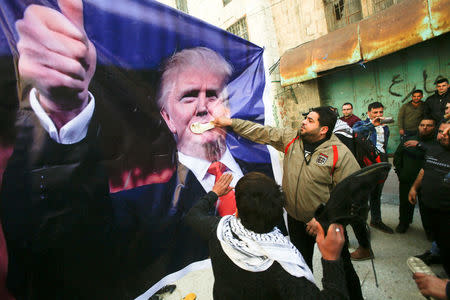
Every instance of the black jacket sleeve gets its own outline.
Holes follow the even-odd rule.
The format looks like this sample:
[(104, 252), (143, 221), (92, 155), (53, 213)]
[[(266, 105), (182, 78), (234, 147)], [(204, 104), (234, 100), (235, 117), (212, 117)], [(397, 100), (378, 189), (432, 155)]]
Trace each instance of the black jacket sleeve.
[(396, 174), (400, 174), (401, 170), (403, 166), (403, 160), (402, 162), (403, 152), (403, 142), (401, 142), (398, 146), (394, 154), (394, 156), (393, 163)]
[(211, 191), (207, 194), (198, 200), (196, 204), (191, 208), (186, 217), (186, 223), (190, 226), (205, 239), (209, 239), (215, 234), (217, 226), (220, 220), (220, 217), (214, 216), (212, 214), (214, 210), (214, 204), (218, 198), (217, 194)]

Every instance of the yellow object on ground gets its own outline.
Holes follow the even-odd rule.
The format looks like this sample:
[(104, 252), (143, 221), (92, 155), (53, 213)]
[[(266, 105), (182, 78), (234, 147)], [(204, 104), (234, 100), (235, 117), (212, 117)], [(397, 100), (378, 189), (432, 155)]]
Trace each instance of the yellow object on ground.
[(197, 298), (195, 293), (190, 293), (184, 297), (183, 300), (196, 300), (196, 298)]

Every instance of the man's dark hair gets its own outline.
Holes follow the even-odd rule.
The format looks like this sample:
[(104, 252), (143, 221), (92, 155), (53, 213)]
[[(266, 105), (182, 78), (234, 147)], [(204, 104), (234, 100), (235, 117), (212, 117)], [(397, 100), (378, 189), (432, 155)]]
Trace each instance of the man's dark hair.
[(332, 112), (336, 114), (337, 118), (339, 118), (339, 113), (338, 109), (332, 106), (328, 106), (328, 107)]
[(285, 196), (280, 187), (273, 179), (262, 173), (256, 172), (250, 172), (239, 180), (235, 188), (236, 205), (238, 210), (238, 215), (244, 227), (257, 233), (265, 233), (269, 232), (282, 221), (283, 209), (285, 201)]
[(413, 91), (412, 94), (413, 95), (417, 93), (421, 93), (419, 94), (423, 95), (423, 91), (419, 89), (417, 89)]
[(341, 106), (343, 107), (345, 105), (350, 105), (353, 110), (353, 106), (352, 103), (348, 102), (345, 103)]
[(435, 81), (435, 83), (436, 85), (442, 83), (447, 82), (445, 83), (449, 83), (448, 79), (446, 78), (442, 78)]
[(423, 118), (422, 118), (420, 122), (419, 121), (419, 125), (423, 120), (428, 120), (433, 121), (434, 125), (436, 125), (436, 122), (433, 118), (429, 117), (425, 117)]
[(380, 108), (384, 108), (383, 104), (379, 102), (372, 102), (374, 103), (370, 103), (368, 106), (368, 111), (371, 111), (373, 109)]
[(337, 116), (335, 112), (331, 110), (329, 106), (321, 106), (323, 107), (318, 107), (311, 109), (312, 112), (316, 112), (319, 116), (318, 120), (321, 127), (326, 126), (328, 127), (328, 130), (326, 134), (326, 138), (330, 138), (335, 126), (337, 120)]

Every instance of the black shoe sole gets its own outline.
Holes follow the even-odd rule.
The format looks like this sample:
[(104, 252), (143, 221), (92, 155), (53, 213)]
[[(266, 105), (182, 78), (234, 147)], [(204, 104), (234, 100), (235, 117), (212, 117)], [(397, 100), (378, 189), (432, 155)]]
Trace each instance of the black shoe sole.
[(371, 222), (370, 226), (378, 230), (388, 234), (394, 234), (394, 231), (393, 230), (389, 228), (390, 230), (383, 228), (379, 227), (378, 224), (372, 224)]

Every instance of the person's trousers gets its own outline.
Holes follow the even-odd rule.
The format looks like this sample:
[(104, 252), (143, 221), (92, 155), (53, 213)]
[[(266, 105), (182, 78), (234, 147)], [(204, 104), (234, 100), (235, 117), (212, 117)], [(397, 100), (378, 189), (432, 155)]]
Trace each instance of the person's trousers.
[(367, 224), (367, 220), (369, 208), (368, 205), (368, 201), (364, 201), (364, 207), (361, 208), (361, 218), (359, 218), (350, 224), (351, 225), (354, 232), (356, 238), (360, 246), (367, 249), (371, 248), (370, 240), (370, 236)]
[(423, 208), (425, 212), (429, 217), (429, 223), (432, 237), (436, 242), (439, 248), (442, 261), (444, 269), (449, 277), (450, 275), (450, 214), (450, 210), (444, 210), (435, 208), (431, 208), (424, 205)]
[(413, 205), (408, 201), (408, 197), (409, 191), (413, 183), (414, 182), (408, 182), (406, 183), (400, 182), (399, 189), (399, 196), (400, 200), (399, 211), (399, 223), (408, 225), (412, 223), (413, 219), (414, 209), (414, 205)]
[[(290, 239), (294, 246), (299, 250), (312, 272), (313, 270), (313, 255), (314, 251), (315, 237), (310, 236), (306, 231), (306, 224), (293, 218), (288, 215), (288, 228)], [(351, 263), (350, 254), (348, 250), (348, 237), (346, 231), (344, 231), (345, 237), (345, 243), (341, 253), (341, 258), (343, 262), (347, 288), (350, 300), (363, 299), (359, 278)]]
[[(380, 222), (382, 221), (381, 214), (381, 196), (384, 184), (384, 182), (380, 183), (377, 183), (375, 187), (371, 192), (369, 198), (370, 209), (371, 217), (371, 223), (375, 223)], [(383, 153), (380, 153), (380, 158), (382, 162), (387, 162), (388, 160), (387, 155)]]
[(420, 192), (418, 198), (419, 210), (420, 214), (422, 223), (427, 239), (431, 241), (433, 240), (431, 226), (431, 216), (429, 215), (429, 211), (424, 203), (423, 199), (421, 197)]
[(371, 222), (373, 223), (380, 222), (382, 221), (381, 214), (381, 195), (384, 184), (384, 182), (382, 183), (378, 183), (375, 188), (374, 188), (370, 194), (369, 201), (370, 206)]

